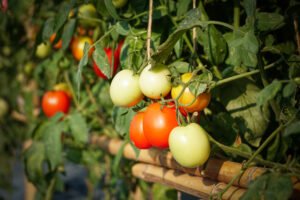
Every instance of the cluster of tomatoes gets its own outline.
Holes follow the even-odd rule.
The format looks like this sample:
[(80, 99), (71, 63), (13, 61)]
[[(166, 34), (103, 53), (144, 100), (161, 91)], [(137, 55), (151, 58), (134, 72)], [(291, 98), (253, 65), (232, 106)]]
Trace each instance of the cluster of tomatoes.
[[(45, 114), (49, 117), (60, 111), (66, 113), (68, 113), (70, 102), (72, 96), (68, 87), (66, 83), (62, 83), (54, 86), (54, 91), (50, 91), (45, 93), (42, 99), (42, 108)], [(82, 19), (78, 22), (83, 26), (78, 29), (79, 36), (72, 38), (69, 46), (70, 46), (71, 51), (74, 58), (79, 61), (83, 56), (85, 43), (92, 45), (93, 41), (90, 35), (92, 35), (92, 28), (86, 36), (86, 29), (83, 27), (92, 27), (96, 25), (92, 22), (87, 20)], [(43, 43), (38, 46), (36, 52), (36, 56), (40, 58), (45, 58), (50, 52), (51, 48), (51, 44), (54, 49), (62, 49), (62, 38), (55, 43), (56, 32), (50, 38), (48, 43), (45, 44)], [(123, 41), (120, 41), (116, 50), (108, 47), (104, 49), (109, 61), (111, 66), (111, 62), (112, 54), (113, 53), (114, 62), (113, 66), (113, 74), (116, 74), (119, 64), (119, 60), (121, 48), (123, 44)], [(91, 4), (86, 4), (79, 7), (78, 11), (78, 15), (90, 18), (96, 18), (96, 11), (95, 7)], [(93, 70), (97, 76), (103, 79), (108, 79), (101, 71), (98, 67), (95, 61), (93, 61)], [(88, 54), (90, 58), (94, 49), (91, 49)], [(70, 15), (74, 14), (71, 11)]]
[[(210, 152), (210, 144), (205, 130), (198, 123), (191, 123), (186, 126), (179, 126), (174, 105), (174, 102), (162, 103), (156, 102), (149, 105), (144, 112), (137, 113), (132, 119), (129, 132), (131, 140), (136, 147), (140, 149), (147, 149), (152, 147), (161, 148), (169, 148), (174, 158), (184, 167), (195, 167), (204, 163), (208, 159)], [(152, 102), (167, 96), (171, 91), (171, 97), (178, 100), (180, 111), (186, 116), (186, 112), (192, 113), (200, 111), (208, 106), (210, 99), (210, 92), (201, 93), (196, 97), (191, 93), (188, 87), (183, 88), (183, 85), (172, 86), (170, 77), (171, 73), (166, 65), (160, 64), (153, 69), (150, 64), (144, 68), (140, 75), (136, 74), (132, 71), (127, 69), (123, 70), (116, 74), (111, 83), (110, 90), (110, 95), (113, 102), (116, 106), (131, 107), (139, 103), (145, 96), (151, 99)], [(192, 78), (192, 73), (186, 73), (181, 76), (181, 80), (184, 84)]]

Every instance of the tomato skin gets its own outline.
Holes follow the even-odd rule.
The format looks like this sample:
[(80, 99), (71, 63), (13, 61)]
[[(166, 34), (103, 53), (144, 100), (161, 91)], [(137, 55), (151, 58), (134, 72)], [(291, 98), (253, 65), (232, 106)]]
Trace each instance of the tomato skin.
[(147, 149), (152, 147), (153, 146), (149, 143), (144, 134), (143, 127), (143, 122), (144, 112), (140, 112), (142, 113), (137, 113), (133, 118), (131, 122), (129, 132), (130, 138), (132, 142), (137, 148), (142, 149)]
[[(61, 49), (62, 45), (62, 39), (60, 39), (57, 43), (53, 45), (53, 48), (57, 49)], [(54, 40), (56, 36), (56, 33), (54, 33), (49, 39), (50, 42), (52, 43)]]
[[(115, 74), (119, 66), (120, 61), (119, 60), (119, 53), (118, 51), (114, 51), (114, 62), (113, 71), (113, 75)], [(97, 66), (97, 65), (93, 59), (93, 68), (96, 75), (101, 78), (106, 79), (107, 79), (107, 78)], [(104, 48), (104, 52), (105, 51), (109, 61), (110, 67), (111, 65), (111, 59), (112, 49), (110, 48)]]
[[(208, 92), (204, 92), (206, 93), (199, 94), (193, 104), (188, 106), (182, 106), (183, 109), (190, 113), (198, 111), (202, 111), (203, 109), (207, 107), (210, 101), (210, 93)], [(194, 100), (194, 96), (190, 91), (188, 87), (187, 87), (179, 99), (179, 103), (184, 104), (189, 104)], [(182, 89), (182, 85), (177, 85), (179, 86), (173, 87), (172, 86), (171, 95), (173, 99), (177, 97), (180, 93)], [(186, 73), (181, 76), (181, 81), (185, 83), (189, 81), (192, 77), (192, 73)]]
[(78, 10), (78, 14), (79, 20), (78, 19), (79, 24), (86, 28), (90, 27), (94, 27), (98, 25), (98, 23), (94, 21), (89, 20), (81, 18), (81, 17), (94, 18), (98, 18), (96, 9), (94, 5), (90, 3), (91, 4), (84, 4), (80, 6)]
[(47, 57), (50, 54), (51, 50), (51, 46), (49, 42), (45, 43), (47, 44), (42, 43), (37, 46), (35, 54), (37, 57), (42, 59)]
[(137, 104), (142, 100), (144, 96), (141, 91), (139, 85), (139, 77), (138, 75), (133, 73), (133, 71), (126, 69), (117, 73), (115, 77), (113, 79), (111, 83), (110, 90), (110, 96), (113, 102), (116, 106), (129, 107), (131, 107)]
[[(85, 42), (89, 43), (89, 45), (92, 45), (93, 43), (92, 39), (90, 37), (86, 36), (80, 36), (76, 38), (72, 41), (72, 45), (71, 47), (72, 53), (75, 59), (79, 61), (83, 56), (84, 54), (84, 50)], [(88, 54), (90, 58), (94, 49), (91, 49)]]
[(50, 117), (56, 114), (56, 112), (58, 112), (60, 111), (66, 114), (68, 113), (69, 108), (70, 104), (70, 100), (67, 94), (63, 91), (50, 91), (45, 93), (42, 99), (42, 108), (46, 116)]
[(177, 127), (172, 130), (169, 138), (170, 150), (173, 156), (178, 163), (185, 167), (192, 168), (196, 167), (205, 163), (209, 157), (210, 151), (210, 145), (208, 137), (206, 132), (200, 125), (195, 123), (192, 123), (184, 127)]
[(144, 116), (143, 123), (143, 127), (144, 133), (147, 139), (153, 147), (154, 146), (160, 148), (168, 148), (169, 146), (169, 135), (173, 128), (177, 127), (178, 123), (176, 117), (176, 112), (174, 109), (164, 106), (162, 110), (160, 109), (161, 105), (160, 103), (154, 103), (149, 106), (146, 110)]

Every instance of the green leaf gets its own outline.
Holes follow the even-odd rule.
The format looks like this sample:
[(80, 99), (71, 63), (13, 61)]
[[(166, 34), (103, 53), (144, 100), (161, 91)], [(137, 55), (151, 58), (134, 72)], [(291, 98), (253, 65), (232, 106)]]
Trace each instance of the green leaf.
[(129, 132), (127, 135), (126, 133), (126, 140), (129, 141), (129, 142), (135, 153), (136, 157), (136, 162), (139, 156), (140, 152), (141, 149), (137, 148), (133, 143), (130, 138)]
[(202, 93), (206, 91), (207, 88), (210, 81), (212, 81), (213, 77), (210, 71), (206, 70), (206, 71), (199, 75), (194, 78), (195, 82), (192, 82), (189, 86), (189, 90), (195, 95), (193, 96), (197, 96)]
[(252, 18), (254, 16), (256, 7), (256, 0), (243, 0), (243, 4), (248, 18)]
[(256, 102), (258, 106), (262, 106), (268, 102), (269, 100), (273, 99), (276, 95), (281, 89), (282, 85), (280, 81), (274, 80), (271, 84), (264, 88), (259, 94)]
[(276, 158), (278, 151), (280, 147), (280, 134), (277, 134), (275, 139), (272, 144), (273, 145), (270, 145), (267, 149), (267, 160), (274, 160)]
[(57, 123), (64, 115), (64, 113), (60, 111), (55, 114), (55, 115), (51, 117), (49, 122), (52, 123)]
[(265, 132), (268, 126), (269, 120), (269, 111), (267, 105), (263, 107), (263, 115), (261, 112), (260, 107), (256, 105), (256, 100), (259, 94), (260, 90), (253, 82), (248, 79), (241, 79), (227, 84), (221, 91), (221, 100), (224, 105), (233, 118), (238, 120), (241, 133), (244, 137), (247, 142), (253, 146), (258, 147), (260, 142), (261, 138)]
[(173, 68), (175, 68), (177, 72), (182, 73), (182, 74), (185, 73), (189, 72), (190, 64), (186, 62), (178, 61), (177, 61), (173, 63), (168, 67)]
[(65, 26), (65, 28), (62, 35), (62, 49), (65, 50), (67, 49), (69, 45), (72, 38), (72, 36), (75, 30), (76, 20), (74, 19), (70, 19)]
[(49, 161), (50, 165), (50, 169), (53, 170), (56, 168), (60, 161), (62, 152), (61, 135), (63, 128), (63, 123), (53, 123), (49, 122), (44, 130), (44, 131), (42, 134), (42, 139), (45, 146), (45, 151), (46, 159)]
[(119, 173), (118, 174), (119, 170), (119, 165), (122, 158), (123, 153), (125, 145), (129, 142), (126, 140), (125, 139), (122, 143), (122, 144), (120, 148), (113, 161), (113, 163), (112, 170), (115, 175), (118, 175)]
[(69, 125), (71, 129), (71, 134), (73, 137), (75, 141), (84, 142), (84, 143), (87, 142), (88, 138), (88, 132), (87, 125), (85, 120), (80, 113), (76, 113), (70, 116)]
[(295, 81), (292, 81), (290, 82), (286, 85), (285, 86), (283, 89), (283, 96), (287, 98), (288, 97), (292, 95), (296, 90), (296, 87), (297, 85)]
[(54, 32), (58, 32), (58, 31), (64, 24), (68, 18), (69, 13), (74, 6), (74, 1), (72, 1), (72, 2), (62, 7), (59, 11), (55, 16), (54, 21)]
[[(243, 64), (247, 66), (249, 66), (256, 67), (257, 63), (257, 56), (259, 45), (253, 30), (249, 30), (249, 31), (243, 33), (237, 32), (225, 34), (224, 37), (227, 41), (229, 50), (229, 55), (227, 59), (226, 58), (226, 63), (229, 64), (236, 66), (239, 66)], [(243, 27), (240, 30), (244, 31)]]
[(113, 0), (104, 0), (105, 5), (107, 10), (112, 17), (116, 19), (120, 19), (120, 18), (117, 13), (116, 9), (113, 4), (112, 1)]
[(120, 133), (121, 135), (128, 134), (129, 132), (130, 124), (132, 119), (135, 115), (136, 113), (130, 109), (122, 107), (116, 107), (113, 115), (114, 123), (115, 123), (115, 127), (116, 131)]
[(179, 25), (175, 32), (169, 36), (167, 40), (157, 48), (157, 52), (153, 53), (152, 58), (153, 62), (151, 63), (154, 65), (157, 63), (163, 63), (167, 58), (172, 51), (174, 46), (184, 33), (195, 26), (199, 25), (199, 21), (201, 14), (201, 13), (200, 9), (196, 8), (197, 9), (193, 9), (187, 13), (185, 18)]
[(116, 25), (116, 29), (117, 33), (121, 34), (119, 35), (123, 35), (125, 36), (129, 34), (130, 32), (130, 26), (128, 22), (123, 21), (119, 21)]
[(282, 200), (289, 199), (292, 193), (293, 189), (293, 184), (291, 179), (289, 176), (273, 172), (271, 173), (267, 173), (260, 176), (253, 181), (250, 182), (247, 190), (240, 199), (243, 200), (252, 200), (263, 199)]
[(80, 60), (77, 73), (76, 77), (77, 85), (78, 95), (78, 99), (80, 99), (80, 89), (81, 79), (82, 71), (83, 67), (87, 65), (88, 61), (88, 55), (89, 45), (90, 47), (89, 43), (85, 42), (83, 57)]
[(102, 45), (100, 44), (96, 44), (95, 47), (95, 51), (93, 53), (93, 58), (97, 65), (97, 66), (99, 69), (106, 77), (111, 78), (111, 70), (110, 66), (109, 59), (106, 54)]
[(203, 47), (205, 53), (208, 57), (210, 62), (214, 65), (218, 65), (222, 63), (225, 59), (227, 55), (227, 43), (222, 34), (214, 25), (209, 25), (202, 31), (199, 27), (197, 30), (198, 41)]
[(177, 16), (178, 18), (185, 14), (186, 13), (188, 9), (189, 5), (191, 2), (191, 0), (179, 0), (177, 4), (177, 9), (178, 7), (177, 12)]
[(183, 38), (180, 38), (176, 43), (174, 47), (174, 51), (175, 53), (177, 58), (180, 58), (182, 54), (183, 46)]
[(284, 24), (284, 17), (281, 15), (277, 13), (272, 13), (262, 12), (258, 12), (256, 16), (257, 22), (257, 26), (258, 30), (263, 31), (272, 31), (281, 28)]
[(42, 34), (42, 40), (44, 41), (48, 41), (49, 39), (52, 35), (53, 34), (55, 33), (54, 28), (55, 24), (54, 17), (50, 17), (52, 18), (48, 18), (45, 23), (43, 27)]
[(299, 134), (300, 132), (300, 121), (295, 121), (297, 122), (294, 122), (290, 124), (285, 128), (283, 132), (283, 136), (285, 137), (295, 134)]
[(152, 191), (153, 199), (158, 200), (170, 200), (177, 199), (177, 191), (174, 189), (167, 186), (156, 183), (153, 186)]

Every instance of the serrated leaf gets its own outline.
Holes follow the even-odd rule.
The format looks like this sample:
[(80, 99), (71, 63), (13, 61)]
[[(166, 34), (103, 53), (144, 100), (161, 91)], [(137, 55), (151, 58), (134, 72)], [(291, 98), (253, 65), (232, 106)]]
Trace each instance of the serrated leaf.
[(72, 38), (72, 36), (75, 30), (76, 21), (75, 19), (71, 19), (66, 23), (65, 28), (62, 35), (62, 49), (65, 50), (67, 49), (69, 45)]
[(200, 75), (195, 77), (194, 80), (196, 80), (189, 85), (189, 90), (195, 95), (193, 96), (197, 96), (202, 93), (206, 91), (207, 88), (210, 81), (212, 81), (213, 76), (212, 75), (209, 71), (206, 71)]
[(123, 35), (125, 36), (129, 34), (130, 32), (130, 26), (128, 22), (123, 21), (119, 21), (116, 25), (116, 29), (117, 33), (121, 34), (119, 35)]
[(273, 173), (262, 174), (264, 175), (258, 177), (253, 181), (250, 182), (247, 190), (240, 199), (243, 200), (252, 200), (263, 199), (282, 200), (289, 199), (289, 198), (292, 193), (293, 189), (293, 185), (292, 181), (290, 177), (283, 174), (272, 172)]
[(258, 106), (262, 106), (268, 102), (269, 100), (273, 99), (276, 95), (281, 89), (282, 85), (280, 81), (274, 80), (271, 84), (264, 88), (259, 94), (256, 102)]
[(113, 0), (104, 0), (105, 5), (107, 10), (112, 17), (116, 19), (120, 19), (120, 18), (117, 13), (116, 9), (113, 4), (112, 1)]
[(173, 63), (170, 65), (170, 68), (174, 67), (175, 68), (177, 72), (182, 73), (182, 74), (185, 73), (189, 72), (190, 65), (189, 63), (180, 61), (177, 61)]
[[(267, 105), (263, 107), (263, 113), (261, 113), (260, 107), (256, 104), (256, 100), (259, 94), (260, 90), (253, 82), (247, 79), (241, 79), (228, 84), (221, 91), (221, 100), (228, 112), (230, 112), (231, 116), (237, 120), (239, 120), (239, 126), (242, 134), (247, 142), (255, 147), (259, 146), (260, 140), (268, 126), (269, 112)], [(244, 127), (243, 129), (240, 127)]]
[(218, 65), (222, 63), (225, 59), (227, 55), (227, 43), (220, 31), (213, 25), (208, 25), (207, 28), (202, 31), (199, 27), (197, 30), (198, 42), (203, 46), (205, 54), (208, 56), (210, 62), (214, 65)]
[(180, 38), (176, 43), (174, 47), (174, 51), (175, 53), (177, 58), (180, 58), (182, 54), (183, 46), (183, 38)]
[(296, 88), (297, 85), (295, 81), (292, 81), (290, 82), (286, 85), (285, 86), (283, 89), (283, 96), (287, 98), (288, 97), (290, 96), (295, 92)]
[(258, 12), (256, 16), (257, 22), (257, 26), (258, 30), (263, 31), (270, 31), (275, 30), (281, 28), (284, 24), (284, 17), (281, 15), (277, 13), (272, 13), (262, 12)]
[(62, 148), (61, 139), (61, 135), (63, 128), (63, 123), (51, 123), (49, 122), (44, 130), (42, 134), (42, 140), (45, 146), (45, 155), (50, 164), (50, 169), (53, 170), (56, 168), (59, 163), (61, 158)]
[(294, 122), (290, 124), (285, 128), (283, 132), (283, 136), (286, 137), (290, 135), (297, 134), (299, 134), (300, 132), (300, 121), (296, 121), (298, 122)]
[(74, 6), (74, 1), (72, 1), (72, 2), (62, 7), (59, 11), (55, 16), (54, 21), (54, 32), (56, 32), (63, 26), (65, 22), (68, 18), (69, 13)]
[(87, 65), (88, 61), (88, 50), (90, 45), (88, 44), (90, 43), (85, 42), (83, 57), (80, 60), (77, 73), (76, 77), (77, 85), (78, 95), (78, 99), (80, 99), (80, 89), (81, 79), (82, 71), (83, 67)]
[(87, 142), (88, 138), (88, 133), (87, 126), (86, 122), (80, 113), (76, 113), (70, 116), (69, 125), (71, 129), (71, 134), (73, 137), (75, 141), (84, 142), (84, 143)]
[(96, 44), (95, 47), (95, 51), (93, 53), (93, 58), (97, 65), (97, 66), (99, 69), (106, 77), (111, 78), (111, 72), (109, 60), (106, 54), (102, 45), (100, 44)]

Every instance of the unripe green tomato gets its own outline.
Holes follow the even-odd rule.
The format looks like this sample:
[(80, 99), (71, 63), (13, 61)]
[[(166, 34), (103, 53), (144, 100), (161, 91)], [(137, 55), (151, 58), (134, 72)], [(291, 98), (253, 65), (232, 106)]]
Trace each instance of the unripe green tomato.
[(160, 96), (164, 97), (165, 96), (170, 92), (171, 88), (171, 78), (170, 80), (171, 73), (167, 66), (166, 66), (162, 64), (158, 64), (154, 69), (150, 70), (151, 69), (151, 65), (146, 66), (144, 70), (142, 71), (139, 82), (140, 87), (143, 94), (148, 97), (154, 99), (160, 99)]
[(59, 63), (59, 66), (62, 68), (68, 68), (70, 66), (70, 62), (68, 58), (64, 57), (63, 60), (62, 59)]
[(90, 27), (94, 27), (98, 25), (98, 23), (94, 21), (88, 19), (84, 19), (84, 17), (89, 18), (97, 18), (97, 13), (96, 9), (93, 4), (89, 3), (91, 4), (85, 4), (79, 7), (78, 12), (78, 16), (79, 18), (82, 17), (82, 19), (79, 19), (79, 24), (87, 28)]
[(111, 83), (110, 90), (110, 95), (113, 102), (116, 106), (129, 107), (133, 106), (140, 102), (143, 98), (144, 97), (140, 89), (139, 84), (139, 76), (134, 74), (133, 71), (126, 69), (127, 70), (123, 70), (116, 74)]
[(7, 102), (2, 98), (0, 98), (0, 119), (1, 119), (7, 114), (9, 110), (9, 106)]
[(175, 127), (171, 132), (169, 136), (169, 147), (172, 155), (179, 164), (185, 167), (192, 168), (196, 167), (205, 163), (209, 157), (210, 153), (210, 145), (208, 137), (206, 131), (199, 125), (195, 123), (192, 123), (184, 127)]
[(120, 8), (124, 6), (127, 2), (127, 0), (112, 0), (113, 5), (117, 8)]
[(34, 68), (34, 63), (30, 61), (26, 62), (26, 63), (24, 67), (24, 72), (27, 76), (31, 76), (32, 73)]
[(300, 84), (300, 77), (296, 77), (295, 79), (294, 77), (294, 81), (298, 84)]
[(37, 47), (35, 54), (37, 57), (42, 59), (46, 57), (50, 54), (51, 50), (51, 46), (50, 42), (45, 43), (47, 44), (43, 43), (39, 44)]

